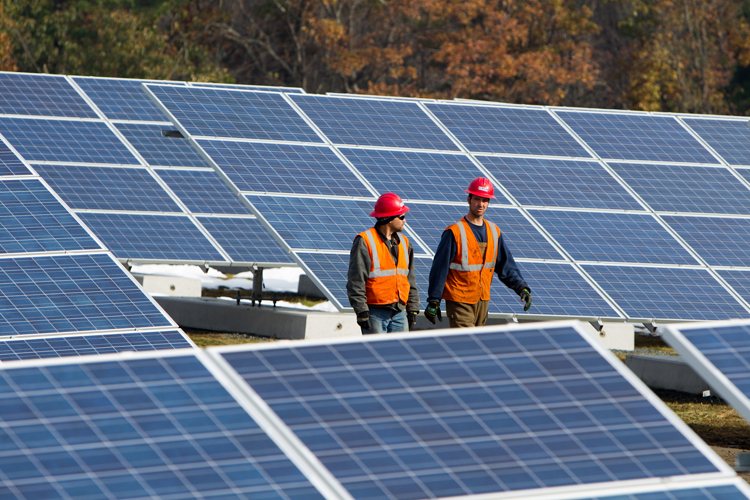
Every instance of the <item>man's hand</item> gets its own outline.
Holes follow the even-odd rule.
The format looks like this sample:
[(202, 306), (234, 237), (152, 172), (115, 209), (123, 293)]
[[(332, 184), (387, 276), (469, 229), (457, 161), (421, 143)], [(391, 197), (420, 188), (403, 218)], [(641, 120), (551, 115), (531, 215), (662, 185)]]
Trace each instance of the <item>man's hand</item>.
[(407, 313), (408, 325), (408, 330), (410, 331), (414, 330), (414, 328), (416, 324), (417, 319), (418, 311), (408, 311)]
[(363, 311), (365, 312), (358, 313), (357, 316), (357, 322), (360, 327), (364, 330), (370, 331), (369, 311)]
[(528, 288), (524, 288), (520, 294), (520, 299), (525, 302), (524, 311), (528, 311), (530, 308), (532, 303), (532, 299), (530, 290)]
[(425, 317), (433, 324), (435, 324), (435, 318), (442, 322), (442, 317), (441, 312), (439, 306), (439, 302), (432, 301), (428, 303), (428, 305), (424, 312)]

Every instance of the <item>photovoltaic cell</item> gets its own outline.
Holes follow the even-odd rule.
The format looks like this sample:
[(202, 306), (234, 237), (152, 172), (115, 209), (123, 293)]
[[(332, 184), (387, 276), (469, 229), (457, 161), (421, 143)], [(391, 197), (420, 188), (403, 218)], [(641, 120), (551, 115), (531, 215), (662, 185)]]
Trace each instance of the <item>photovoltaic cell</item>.
[(662, 216), (665, 221), (710, 265), (721, 266), (750, 266), (750, 248), (748, 244), (750, 240), (750, 219), (740, 219), (712, 217)]
[(183, 212), (165, 190), (145, 168), (107, 167), (95, 167), (64, 165), (35, 165), (35, 169), (53, 188), (58, 195), (73, 209), (136, 211)]
[(484, 166), (522, 205), (560, 207), (632, 210), (643, 210), (643, 208), (627, 190), (599, 163), (568, 160), (551, 160), (527, 158), (493, 157), (477, 157)]
[(225, 181), (215, 171), (204, 171), (165, 169), (158, 169), (157, 173), (188, 208), (192, 213), (252, 215), (251, 211), (229, 187)]
[(21, 73), (4, 72), (0, 74), (0, 113), (9, 114), (45, 116), (57, 116), (87, 118), (98, 118), (93, 110), (68, 82), (63, 76), (55, 75), (23, 74)]
[[(72, 77), (73, 79), (105, 115), (109, 119), (118, 120), (165, 121), (166, 116), (153, 102), (144, 90), (141, 84), (152, 82), (148, 80), (86, 77)], [(184, 86), (184, 82), (171, 82), (163, 81), (158, 83), (180, 86)]]
[(679, 162), (718, 164), (718, 160), (680, 125), (673, 117), (652, 115), (615, 113), (598, 113), (555, 110), (555, 114), (559, 116), (598, 154), (604, 159)]
[(580, 157), (591, 157), (589, 153), (543, 108), (524, 108), (445, 103), (426, 103), (426, 107), (473, 153), (504, 153), (511, 154)]
[(289, 95), (292, 99), (327, 137), (335, 144), (348, 145), (355, 145), (454, 151), (459, 149), (441, 129), (428, 116), (416, 102), (387, 100), (380, 100), (369, 98), (344, 98), (308, 95)]
[(250, 143), (241, 143), (226, 141), (198, 141), (199, 144), (236, 186), (241, 191), (342, 196), (353, 196), (368, 197), (373, 195), (335, 153), (328, 147)]
[(193, 347), (183, 333), (176, 331), (144, 332), (126, 333), (120, 334), (65, 336), (46, 338), (35, 338), (23, 340), (12, 340), (0, 342), (0, 361), (8, 361), (64, 357), (115, 353), (126, 351), (151, 351), (168, 349), (187, 348)]
[(200, 217), (199, 221), (230, 256), (233, 261), (253, 263), (292, 263), (293, 259), (287, 253), (276, 241), (258, 219), (207, 217)]
[(182, 88), (152, 85), (147, 86), (191, 136), (200, 136), (305, 142), (323, 142), (313, 130), (279, 94), (247, 91), (236, 91), (191, 87)]
[(742, 500), (749, 498), (746, 493), (740, 490), (736, 485), (729, 484), (727, 485), (722, 485), (698, 488), (672, 489), (667, 490), (641, 493), (626, 493), (613, 496), (604, 496), (593, 498), (588, 498), (584, 500)]
[[(471, 181), (484, 174), (464, 155), (356, 149), (341, 149), (341, 151), (354, 166), (373, 186), (381, 194), (390, 192), (397, 193), (403, 200), (427, 200), (457, 202), (466, 201), (466, 195), (464, 191)], [(495, 193), (498, 203), (510, 203), (497, 189)]]
[(733, 165), (750, 165), (750, 129), (746, 120), (696, 119), (683, 117), (683, 120), (727, 162)]
[(207, 261), (226, 261), (219, 252), (187, 216), (99, 213), (86, 212), (77, 214), (116, 257), (134, 259)]
[(621, 317), (600, 295), (570, 264), (560, 263), (516, 262), (532, 293), (533, 299), (532, 309), (525, 313), (522, 308), (524, 304), (516, 293), (503, 285), (497, 278), (493, 276), (489, 313), (521, 314), (585, 317)]
[(4, 480), (0, 488), (0, 497), (30, 500), (44, 498), (239, 498), (299, 500), (323, 498), (277, 446), (195, 356), (187, 355), (6, 369), (0, 371), (0, 402), (6, 410), (2, 413), (4, 447), (0, 467)]
[(750, 214), (750, 190), (725, 167), (701, 167), (613, 163), (609, 165), (656, 211), (703, 213)]
[(570, 326), (557, 328), (493, 329), (475, 333), (447, 333), (391, 338), (387, 335), (361, 341), (267, 349), (245, 348), (222, 352), (224, 358), (356, 499), (416, 499), (529, 490), (538, 488), (677, 476), (719, 470), (666, 416), (667, 408), (657, 407), (626, 378), (614, 358), (605, 357)]
[(750, 317), (749, 313), (706, 270), (698, 269), (583, 265), (584, 269), (626, 313), (632, 319), (707, 320)]
[(530, 214), (535, 218), (576, 261), (675, 264), (696, 265), (700, 263), (650, 214), (618, 213), (571, 212), (544, 210), (529, 210)]
[(191, 82), (191, 86), (196, 87), (221, 88), (240, 90), (248, 90), (272, 92), (299, 93), (305, 93), (301, 88), (293, 87), (266, 86), (260, 85), (229, 84), (201, 82)]
[(0, 140), (0, 176), (13, 175), (31, 175), (32, 173), (12, 151)]
[[(717, 273), (742, 297), (745, 301), (750, 302), (750, 272), (739, 270), (717, 270)], [(734, 316), (738, 318), (743, 316)]]
[(153, 327), (173, 327), (167, 319), (127, 274), (122, 267), (106, 254), (90, 255), (66, 255), (0, 259), (0, 334), (9, 335), (78, 332), (100, 330), (146, 328)]
[(173, 130), (172, 125), (153, 125), (116, 123), (116, 127), (150, 166), (168, 166), (209, 167), (208, 163), (192, 145), (185, 139), (166, 137), (162, 136), (162, 130)]
[(139, 165), (137, 159), (129, 152), (125, 146), (105, 124), (100, 122), (89, 122), (10, 118), (0, 118), (0, 131), (26, 161), (80, 162)]
[[(564, 259), (561, 255), (518, 209), (490, 206), (486, 214), (486, 219), (497, 224), (514, 258), (557, 259)], [(408, 205), (410, 210), (406, 215), (407, 226), (416, 233), (434, 253), (436, 250), (443, 233), (449, 226), (457, 222), (468, 213), (468, 206), (425, 204), (412, 203)]]
[(100, 250), (100, 246), (83, 227), (38, 179), (27, 179), (25, 180), (8, 180), (0, 181), (0, 253), (44, 252), (86, 250)]

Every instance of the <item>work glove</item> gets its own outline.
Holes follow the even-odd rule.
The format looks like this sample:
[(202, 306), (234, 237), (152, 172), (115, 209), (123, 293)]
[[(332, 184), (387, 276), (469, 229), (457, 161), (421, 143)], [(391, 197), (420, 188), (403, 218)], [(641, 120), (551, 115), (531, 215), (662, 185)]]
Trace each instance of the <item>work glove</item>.
[(364, 330), (370, 331), (369, 311), (363, 311), (365, 312), (358, 313), (357, 316), (357, 322), (360, 327)]
[(418, 311), (409, 311), (408, 313), (407, 311), (408, 326), (408, 330), (410, 331), (414, 330), (416, 323), (417, 319)]
[(530, 290), (528, 288), (524, 288), (520, 294), (520, 299), (525, 302), (524, 311), (528, 311), (530, 308), (532, 303), (532, 299)]
[(424, 312), (425, 317), (433, 324), (435, 324), (435, 318), (442, 322), (442, 317), (441, 312), (439, 306), (439, 302), (431, 301), (428, 305)]

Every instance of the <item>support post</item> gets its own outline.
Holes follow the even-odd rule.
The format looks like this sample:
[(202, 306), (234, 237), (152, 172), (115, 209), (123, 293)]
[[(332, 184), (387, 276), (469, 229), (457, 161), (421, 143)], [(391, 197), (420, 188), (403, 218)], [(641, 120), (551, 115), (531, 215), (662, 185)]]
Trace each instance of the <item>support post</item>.
[(262, 299), (263, 283), (263, 267), (258, 267), (253, 269), (253, 284), (252, 301), (252, 305), (254, 308), (256, 300), (258, 301), (258, 306), (260, 307)]

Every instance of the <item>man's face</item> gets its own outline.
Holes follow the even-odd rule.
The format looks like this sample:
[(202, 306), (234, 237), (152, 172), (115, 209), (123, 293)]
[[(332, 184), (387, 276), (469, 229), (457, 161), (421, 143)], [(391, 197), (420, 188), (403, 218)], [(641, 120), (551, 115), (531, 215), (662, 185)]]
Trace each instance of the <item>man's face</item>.
[(405, 219), (401, 219), (402, 216), (399, 216), (395, 218), (390, 222), (388, 224), (392, 232), (399, 232), (403, 231), (405, 224)]
[(490, 198), (485, 198), (479, 197), (475, 195), (468, 195), (468, 202), (470, 207), (470, 211), (474, 217), (483, 217), (488, 207), (490, 202)]

